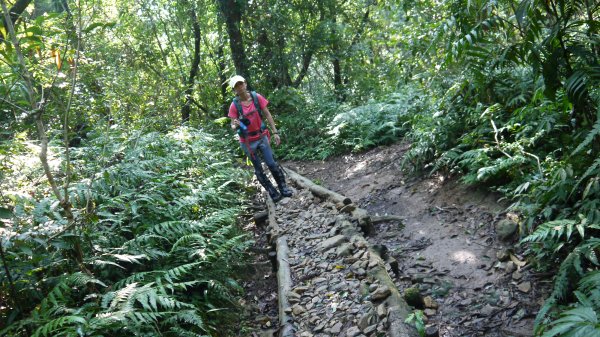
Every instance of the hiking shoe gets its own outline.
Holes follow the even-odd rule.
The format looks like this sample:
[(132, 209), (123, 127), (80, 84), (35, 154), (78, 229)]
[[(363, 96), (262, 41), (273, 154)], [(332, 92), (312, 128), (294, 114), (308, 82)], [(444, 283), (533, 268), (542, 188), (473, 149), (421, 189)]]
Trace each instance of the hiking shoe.
[(293, 194), (292, 190), (289, 188), (284, 184), (281, 185), (283, 186), (279, 186), (280, 194), (284, 197), (291, 197)]
[(269, 191), (269, 195), (271, 199), (272, 199), (274, 203), (276, 203), (282, 199), (282, 195), (279, 193), (274, 189), (271, 191)]

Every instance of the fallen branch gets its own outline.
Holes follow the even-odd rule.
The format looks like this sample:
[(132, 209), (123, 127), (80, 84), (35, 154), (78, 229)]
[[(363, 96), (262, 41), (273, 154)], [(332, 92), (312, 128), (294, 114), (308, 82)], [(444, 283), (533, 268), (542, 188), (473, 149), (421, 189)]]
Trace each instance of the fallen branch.
[(351, 199), (344, 196), (321, 186), (317, 185), (308, 179), (288, 168), (284, 168), (290, 179), (291, 179), (299, 186), (306, 189), (310, 190), (314, 194), (322, 198), (330, 199), (337, 204), (339, 203), (344, 205), (348, 205), (352, 203)]
[(341, 205), (340, 211), (347, 209), (347, 213), (351, 214), (354, 219), (356, 219), (363, 232), (366, 236), (373, 232), (373, 228), (371, 218), (366, 210), (356, 207), (350, 211), (350, 207), (344, 207), (352, 203), (351, 199), (314, 183), (308, 179), (288, 168), (285, 168), (285, 170), (291, 180), (297, 185), (302, 188), (307, 189), (312, 193), (322, 198), (328, 199), (337, 205)]
[(277, 272), (278, 286), (279, 320), (279, 324), (280, 328), (279, 337), (293, 337), (294, 333), (292, 319), (287, 313), (292, 311), (288, 299), (288, 295), (292, 288), (291, 271), (288, 259), (287, 259), (289, 251), (287, 243), (287, 236), (283, 236), (277, 239), (277, 262), (278, 268)]
[(278, 290), (279, 316), (279, 337), (294, 337), (293, 321), (287, 313), (292, 311), (288, 300), (288, 295), (291, 290), (292, 284), (291, 275), (291, 271), (288, 259), (289, 251), (287, 243), (287, 236), (282, 235), (281, 229), (277, 223), (275, 215), (276, 213), (276, 207), (273, 201), (267, 197), (268, 218), (269, 224), (267, 228), (270, 233), (270, 243), (275, 242), (276, 248), (277, 268)]

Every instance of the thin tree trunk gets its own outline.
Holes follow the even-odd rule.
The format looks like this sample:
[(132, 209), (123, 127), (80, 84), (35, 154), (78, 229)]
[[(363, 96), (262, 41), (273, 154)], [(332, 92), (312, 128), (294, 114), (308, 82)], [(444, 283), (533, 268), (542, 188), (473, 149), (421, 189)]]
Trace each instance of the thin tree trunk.
[[(0, 0), (0, 4), (4, 15), (5, 22), (7, 22), (7, 29), (20, 65), (22, 69), (21, 75), (26, 84), (26, 88), (28, 92), (28, 97), (32, 116), (33, 114), (40, 141), (40, 145), (41, 149), (39, 155), (40, 160), (53, 193), (63, 209), (66, 218), (68, 222), (67, 226), (60, 232), (48, 239), (50, 240), (77, 225), (72, 211), (72, 206), (68, 198), (69, 168), (68, 155), (66, 164), (67, 168), (65, 183), (63, 187), (65, 192), (63, 196), (49, 166), (47, 156), (48, 140), (44, 124), (42, 118), (45, 106), (45, 101), (43, 87), (39, 99), (38, 103), (36, 98), (37, 94), (34, 88), (34, 84), (33, 77), (28, 69), (18, 40), (15, 33), (14, 27), (10, 19), (6, 5), (5, 0)], [(76, 263), (81, 270), (89, 274), (92, 274), (83, 263), (83, 253), (79, 240), (77, 240), (74, 249)], [(73, 73), (73, 89), (77, 72), (77, 66), (79, 55), (78, 49), (75, 58), (75, 65)], [(68, 110), (65, 113), (65, 121), (68, 121)], [(71, 104), (69, 100), (68, 109)], [(73, 97), (73, 90), (70, 95)], [(66, 145), (68, 149), (68, 141)]]
[(181, 110), (182, 123), (188, 122), (190, 118), (191, 103), (195, 80), (199, 69), (200, 57), (200, 46), (201, 34), (197, 16), (195, 9), (192, 5), (190, 9), (190, 14), (192, 21), (193, 30), (194, 34), (194, 58), (190, 70), (187, 86), (185, 93), (185, 102)]
[(220, 90), (222, 98), (222, 110), (223, 116), (227, 116), (229, 109), (229, 98), (227, 94), (228, 86), (227, 81), (227, 77), (225, 73), (226, 66), (225, 62), (224, 51), (224, 44), (222, 39), (217, 51), (218, 65), (218, 73), (221, 86)]
[[(364, 31), (369, 20), (370, 10), (371, 3), (369, 3), (365, 12), (363, 16), (359, 27), (353, 38), (348, 50), (352, 50), (358, 43)], [(345, 74), (343, 82), (344, 87), (348, 88), (349, 79), (349, 75), (348, 77), (350, 63), (346, 61)]]
[(293, 81), (292, 86), (296, 88), (299, 87), (306, 75), (307, 75), (314, 51), (312, 49), (308, 49), (303, 55), (303, 62), (302, 67), (299, 72), (295, 80)]
[[(315, 50), (311, 44), (309, 43), (307, 48), (304, 52), (302, 56), (302, 66), (296, 78), (292, 83), (292, 86), (296, 88), (299, 87), (303, 80), (306, 76), (312, 60)], [(323, 22), (325, 18), (325, 13), (321, 5), (319, 3), (319, 22)], [(311, 40), (313, 39), (308, 39)]]
[(337, 31), (337, 21), (335, 4), (332, 2), (330, 5), (329, 12), (331, 16), (332, 25), (331, 26), (331, 36), (332, 40), (331, 51), (331, 60), (334, 74), (333, 79), (335, 96), (337, 101), (341, 102), (345, 100), (343, 89), (340, 55), (339, 38)]
[(291, 85), (292, 81), (289, 72), (289, 67), (286, 58), (284, 54), (285, 49), (285, 44), (284, 35), (280, 34), (277, 39), (276, 58), (277, 69), (278, 77), (278, 83), (277, 87), (287, 86)]
[(247, 58), (245, 53), (242, 34), (240, 28), (242, 12), (242, 8), (239, 1), (233, 0), (219, 0), (218, 2), (222, 14), (225, 19), (226, 26), (229, 37), (232, 58), (236, 69), (236, 73), (244, 77), (250, 87), (250, 79)]

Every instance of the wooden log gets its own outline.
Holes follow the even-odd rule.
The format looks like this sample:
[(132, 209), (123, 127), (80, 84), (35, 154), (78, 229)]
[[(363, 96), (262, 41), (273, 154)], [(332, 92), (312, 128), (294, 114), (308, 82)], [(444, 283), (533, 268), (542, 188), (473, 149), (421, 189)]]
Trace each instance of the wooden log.
[(308, 189), (314, 194), (320, 197), (332, 200), (335, 204), (340, 203), (344, 205), (348, 205), (352, 203), (351, 199), (344, 196), (340, 194), (325, 188), (321, 186), (317, 185), (308, 179), (288, 168), (284, 169), (288, 176), (294, 183), (303, 188)]
[(404, 323), (411, 310), (398, 290), (396, 286), (386, 270), (384, 261), (365, 239), (347, 220), (342, 225), (342, 234), (349, 238), (350, 242), (356, 243), (360, 242), (358, 246), (365, 246), (369, 249), (369, 261), (376, 261), (376, 265), (368, 270), (368, 274), (375, 279), (379, 280), (380, 284), (387, 286), (391, 291), (391, 295), (384, 301), (388, 310), (388, 316), (389, 326), (387, 336), (396, 337), (417, 337), (416, 329)]
[(288, 260), (289, 250), (287, 244), (287, 236), (283, 235), (281, 229), (276, 220), (276, 207), (273, 201), (267, 197), (268, 218), (269, 224), (267, 228), (269, 230), (270, 242), (276, 246), (276, 259), (278, 286), (278, 297), (279, 319), (279, 337), (294, 337), (293, 320), (287, 313), (292, 311), (288, 299), (288, 295), (292, 288), (291, 271)]
[(254, 214), (253, 217), (255, 223), (257, 227), (263, 227), (265, 224), (268, 218), (268, 211), (262, 211)]
[(292, 311), (288, 299), (288, 295), (292, 288), (291, 271), (288, 260), (289, 251), (287, 243), (287, 236), (285, 235), (277, 239), (277, 258), (278, 268), (277, 272), (278, 284), (279, 324), (280, 328), (279, 337), (294, 337), (293, 320), (287, 313)]
[[(396, 286), (386, 270), (384, 261), (379, 256), (370, 246), (363, 236), (359, 234), (357, 228), (347, 221), (343, 221), (340, 225), (341, 231), (352, 242), (362, 241), (363, 245), (369, 247), (369, 256), (377, 262), (375, 266), (369, 269), (368, 273), (372, 277), (379, 280), (380, 284), (385, 285), (391, 290), (391, 294), (385, 301), (388, 311), (388, 319), (389, 323), (388, 336), (395, 337), (417, 337), (416, 329), (404, 323), (411, 310), (399, 292)], [(293, 182), (302, 188), (308, 189), (314, 194), (320, 197), (331, 200), (336, 204), (348, 205), (352, 203), (350, 199), (313, 183), (308, 179), (289, 169), (285, 169), (288, 175)], [(355, 208), (351, 213), (353, 218), (356, 219), (362, 231), (366, 234), (371, 233), (373, 229), (372, 225), (371, 218), (366, 210), (359, 208)]]
[(369, 245), (367, 241), (361, 235), (356, 235), (352, 237), (352, 242), (359, 241), (363, 241), (369, 248), (370, 259), (377, 261), (377, 265), (368, 270), (368, 274), (378, 280), (381, 284), (386, 286), (391, 290), (391, 294), (385, 301), (388, 311), (388, 322), (389, 320), (388, 336), (395, 337), (417, 337), (416, 329), (404, 323), (411, 311), (411, 310), (398, 290), (386, 269), (384, 261), (381, 258)]
[(356, 208), (351, 214), (354, 219), (356, 219), (364, 235), (371, 235), (374, 231), (374, 227), (371, 220), (371, 217), (365, 209), (360, 208)]
[(274, 247), (277, 240), (281, 233), (281, 229), (277, 223), (276, 218), (276, 207), (273, 201), (269, 198), (267, 198), (268, 218), (269, 225), (267, 227), (268, 241)]
[(296, 185), (309, 190), (314, 194), (322, 198), (329, 199), (339, 208), (341, 207), (346, 210), (353, 209), (349, 212), (353, 218), (357, 220), (360, 227), (365, 235), (369, 235), (374, 232), (370, 216), (367, 211), (354, 205), (348, 207), (344, 207), (353, 203), (351, 199), (321, 186), (315, 184), (308, 179), (288, 168), (284, 169), (289, 177)]

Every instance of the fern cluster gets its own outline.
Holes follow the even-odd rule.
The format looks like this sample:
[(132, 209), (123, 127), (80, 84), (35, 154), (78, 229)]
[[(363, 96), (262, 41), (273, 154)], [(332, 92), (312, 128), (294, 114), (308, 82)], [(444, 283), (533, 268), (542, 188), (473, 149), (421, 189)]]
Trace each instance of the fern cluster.
[(410, 130), (409, 119), (414, 113), (422, 109), (430, 109), (429, 101), (421, 90), (414, 86), (406, 86), (399, 92), (390, 94), (378, 101), (371, 100), (357, 103), (355, 107), (345, 104), (318, 102), (314, 104), (306, 103), (307, 109), (294, 114), (281, 115), (281, 123), (287, 127), (283, 131), (285, 142), (278, 153), (287, 159), (324, 159), (331, 156), (349, 152), (359, 152), (380, 145), (387, 145), (397, 141)]
[[(76, 149), (72, 161), (78, 179), (69, 189), (77, 224), (64, 232), (67, 222), (51, 196), (39, 200), (23, 198), (16, 205), (14, 216), (15, 225), (8, 236), (3, 236), (2, 246), (9, 254), (8, 266), (14, 280), (12, 285), (2, 284), (3, 292), (11, 287), (16, 288), (16, 298), (10, 298), (11, 312), (1, 312), (7, 323), (0, 332), (4, 336), (71, 336), (75, 335), (148, 336), (204, 336), (219, 335), (215, 329), (229, 312), (234, 312), (241, 289), (234, 277), (250, 242), (235, 224), (246, 191), (235, 181), (244, 173), (233, 167), (228, 155), (220, 150), (224, 144), (212, 138), (208, 133), (186, 128), (180, 128), (164, 134), (154, 132), (125, 134), (108, 131), (94, 136), (87, 145)], [(72, 256), (76, 244), (84, 245), (81, 265)], [(104, 149), (99, 156), (97, 148)]]

